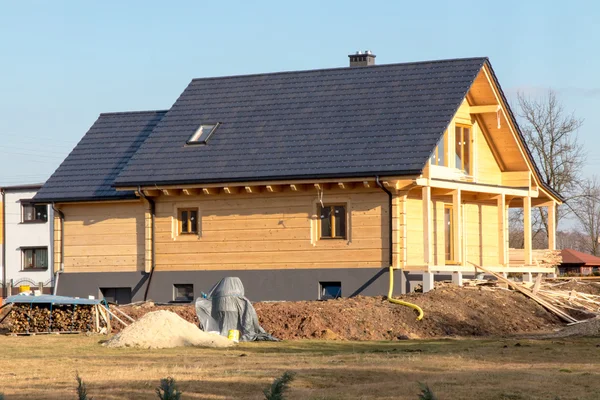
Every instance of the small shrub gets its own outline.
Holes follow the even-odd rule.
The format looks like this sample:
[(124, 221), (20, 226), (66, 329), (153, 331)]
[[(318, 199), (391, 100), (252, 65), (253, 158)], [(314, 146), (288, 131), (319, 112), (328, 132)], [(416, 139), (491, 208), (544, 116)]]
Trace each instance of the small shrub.
[(285, 400), (284, 393), (289, 389), (289, 385), (296, 375), (292, 372), (287, 371), (280, 377), (275, 379), (270, 387), (263, 391), (266, 400)]
[(1, 392), (0, 395), (0, 400), (4, 400), (4, 396)]
[(178, 390), (175, 380), (171, 377), (164, 378), (166, 379), (161, 379), (160, 386), (156, 388), (156, 392), (160, 400), (180, 400), (182, 392)]
[(419, 387), (420, 385), (421, 392), (418, 397), (419, 400), (437, 400), (437, 398), (427, 384), (421, 383), (419, 381)]
[(85, 384), (80, 376), (78, 372), (76, 372), (76, 379), (78, 384), (77, 389), (78, 400), (93, 400), (93, 398), (89, 397), (88, 399), (87, 389)]

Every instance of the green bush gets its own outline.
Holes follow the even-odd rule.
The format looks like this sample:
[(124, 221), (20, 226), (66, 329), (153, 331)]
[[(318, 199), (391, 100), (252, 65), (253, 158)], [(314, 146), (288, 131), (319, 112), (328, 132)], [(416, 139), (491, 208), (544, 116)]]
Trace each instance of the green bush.
[(419, 382), (419, 387), (420, 385), (421, 392), (418, 397), (419, 400), (437, 400), (437, 398), (427, 384), (422, 384), (424, 383)]
[(156, 393), (161, 400), (180, 400), (182, 392), (178, 390), (175, 380), (171, 377), (164, 378), (166, 379), (161, 379), (160, 386), (156, 388)]
[(289, 389), (289, 385), (296, 375), (292, 372), (287, 371), (280, 377), (275, 379), (270, 387), (263, 391), (266, 400), (285, 400), (284, 393)]
[(92, 397), (88, 398), (87, 389), (85, 384), (80, 376), (78, 372), (76, 372), (76, 378), (78, 385), (77, 390), (78, 400), (93, 400)]

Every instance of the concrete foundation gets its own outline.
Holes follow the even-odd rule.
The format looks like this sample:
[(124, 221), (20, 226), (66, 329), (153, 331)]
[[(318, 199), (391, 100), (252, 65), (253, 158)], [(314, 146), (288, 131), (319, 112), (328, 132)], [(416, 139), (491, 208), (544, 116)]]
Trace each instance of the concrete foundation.
[(423, 293), (426, 293), (434, 289), (434, 273), (426, 272), (427, 273), (423, 273)]
[(452, 280), (453, 284), (463, 287), (463, 276), (462, 272), (454, 272), (452, 275)]
[(533, 280), (532, 273), (528, 272), (522, 274), (522, 278), (523, 282), (532, 282)]

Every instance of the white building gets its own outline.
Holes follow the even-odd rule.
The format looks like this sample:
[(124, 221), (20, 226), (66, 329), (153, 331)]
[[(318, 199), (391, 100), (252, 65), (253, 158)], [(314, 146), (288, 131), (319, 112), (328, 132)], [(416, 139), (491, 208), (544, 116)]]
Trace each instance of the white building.
[(53, 285), (53, 257), (51, 244), (53, 239), (53, 212), (52, 207), (44, 204), (35, 204), (31, 200), (42, 185), (38, 184), (4, 187), (0, 189), (2, 207), (1, 207), (2, 216), (0, 222), (3, 232), (0, 236), (2, 244), (0, 252), (2, 272), (0, 280), (12, 294), (19, 293), (19, 286), (30, 286), (32, 290), (43, 286), (43, 293), (51, 293)]

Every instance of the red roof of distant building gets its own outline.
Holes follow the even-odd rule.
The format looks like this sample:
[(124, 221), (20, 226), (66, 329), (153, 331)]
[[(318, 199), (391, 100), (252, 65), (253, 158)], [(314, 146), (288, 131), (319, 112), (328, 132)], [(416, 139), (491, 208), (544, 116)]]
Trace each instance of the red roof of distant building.
[(591, 266), (600, 266), (600, 257), (598, 257), (571, 249), (563, 249), (561, 252), (563, 264), (581, 264)]

